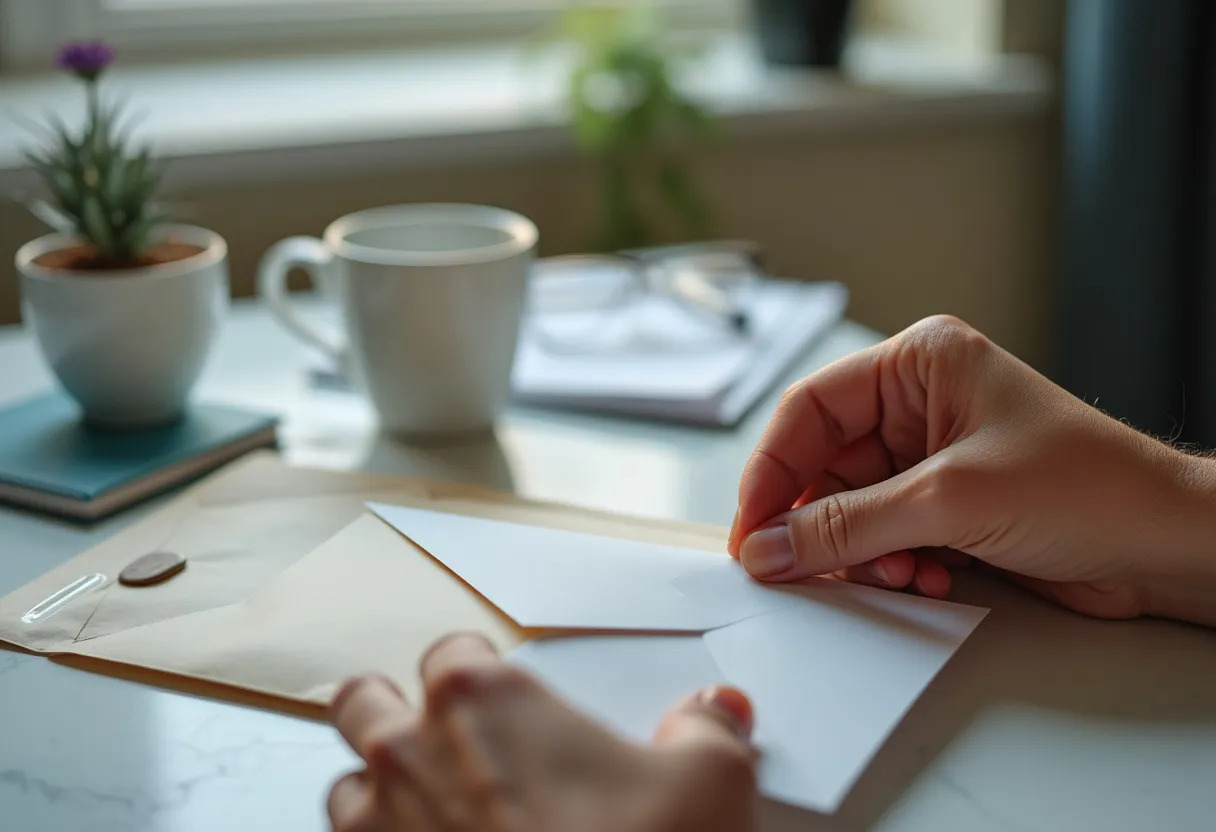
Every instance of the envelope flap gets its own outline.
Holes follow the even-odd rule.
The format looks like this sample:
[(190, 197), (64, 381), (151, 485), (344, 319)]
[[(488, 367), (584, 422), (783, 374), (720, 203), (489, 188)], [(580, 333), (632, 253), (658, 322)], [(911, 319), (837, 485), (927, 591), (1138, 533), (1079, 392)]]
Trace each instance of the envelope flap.
[(325, 704), (344, 678), (374, 670), (396, 680), (408, 693), (417, 695), (417, 662), (432, 641), (448, 631), (474, 629), (485, 633), (505, 652), (523, 641), (524, 633), (432, 559), (405, 543), (399, 535), (370, 514), (359, 518), (241, 602), (127, 630), (71, 646), (73, 653), (229, 684), (277, 696)]
[(173, 533), (174, 529), (198, 509), (192, 496), (188, 495), (172, 503), (141, 522), (126, 528), (79, 556), (57, 567), (0, 599), (0, 640), (32, 650), (50, 652), (71, 643), (92, 614), (102, 595), (98, 590), (82, 596), (56, 613), (33, 625), (23, 622), (22, 618), (37, 606), (80, 579), (96, 574), (112, 578), (137, 556), (151, 551)]
[[(144, 587), (128, 587), (111, 580), (99, 594), (95, 611), (74, 639), (81, 642), (125, 629), (241, 601), (363, 513), (360, 496), (337, 495), (198, 506), (157, 549), (168, 550), (187, 558), (187, 570), (165, 583)], [(415, 496), (415, 492), (380, 492), (385, 499), (403, 499)]]
[[(398, 490), (244, 501), (199, 501), (200, 494), (215, 493), (208, 484), (188, 492), (171, 504), (0, 600), (0, 640), (39, 652), (63, 652), (77, 642), (239, 601), (362, 514), (364, 500), (373, 496), (396, 500), (416, 499), (426, 494), (424, 486), (395, 483)], [(127, 564), (152, 551), (170, 551), (187, 558), (187, 569), (167, 582), (145, 587), (129, 587), (119, 584), (116, 577)], [(93, 575), (104, 576), (99, 588), (79, 596), (45, 619), (28, 623), (22, 620), (31, 609), (81, 578)], [(273, 468), (283, 477), (284, 465), (266, 459), (257, 465), (242, 468), (260, 478)], [(235, 494), (244, 486), (243, 473), (224, 473)]]
[[(523, 627), (570, 629), (700, 632), (780, 607), (792, 600), (790, 594), (754, 583), (739, 564), (720, 549), (716, 554), (696, 549), (482, 517), (474, 517), (427, 509), (371, 503), (369, 507), (417, 546), (432, 555)], [(682, 590), (677, 582), (697, 577)]]
[[(598, 511), (530, 500), (480, 487), (346, 472), (292, 468), (271, 452), (253, 453), (211, 475), (159, 510), (48, 573), (0, 599), (0, 641), (41, 652), (69, 651), (74, 643), (240, 601), (361, 514), (364, 500), (375, 499), (557, 528), (720, 551), (726, 532), (716, 527), (668, 521), (625, 518)], [(168, 549), (188, 558), (187, 570), (164, 584), (136, 589), (115, 584), (117, 573), (134, 559), (156, 549)], [(36, 605), (77, 580), (93, 575), (106, 576), (101, 587), (78, 597), (51, 616), (31, 626), (21, 619)]]

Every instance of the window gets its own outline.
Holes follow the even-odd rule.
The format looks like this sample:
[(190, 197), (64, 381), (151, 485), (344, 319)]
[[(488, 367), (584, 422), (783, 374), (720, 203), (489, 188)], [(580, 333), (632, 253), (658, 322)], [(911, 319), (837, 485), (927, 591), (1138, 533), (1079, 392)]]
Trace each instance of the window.
[[(125, 52), (160, 57), (188, 54), (247, 54), (298, 48), (340, 49), (371, 45), (428, 44), (461, 39), (526, 37), (541, 31), (569, 0), (0, 0), (0, 48), (7, 66), (44, 66), (54, 46), (68, 39), (101, 37), (115, 44)], [(723, 26), (737, 23), (744, 0), (657, 0), (673, 23), (692, 26)]]

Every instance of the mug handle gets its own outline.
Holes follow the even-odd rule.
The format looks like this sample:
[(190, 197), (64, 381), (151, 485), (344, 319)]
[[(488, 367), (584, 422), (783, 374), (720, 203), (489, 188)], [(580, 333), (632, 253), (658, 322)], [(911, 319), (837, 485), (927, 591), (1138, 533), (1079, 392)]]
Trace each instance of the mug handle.
[(320, 239), (306, 236), (294, 236), (282, 240), (273, 245), (262, 258), (257, 271), (258, 294), (265, 300), (272, 315), (294, 336), (317, 349), (336, 362), (339, 368), (345, 369), (347, 362), (345, 344), (308, 321), (291, 303), (285, 281), (292, 268), (303, 268), (308, 274), (315, 288), (321, 286), (321, 271), (332, 263), (333, 256)]

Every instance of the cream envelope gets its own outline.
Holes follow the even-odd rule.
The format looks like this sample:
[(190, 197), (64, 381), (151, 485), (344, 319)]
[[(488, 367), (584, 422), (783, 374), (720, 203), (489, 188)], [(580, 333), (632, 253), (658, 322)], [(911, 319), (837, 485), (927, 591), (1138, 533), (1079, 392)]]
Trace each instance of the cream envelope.
[[(577, 703), (633, 737), (647, 734), (670, 701), (697, 685), (729, 681), (756, 696), (762, 787), (770, 797), (831, 812), (891, 728), (983, 614), (978, 610), (828, 581), (801, 588), (774, 589), (754, 583), (724, 553), (725, 531), (714, 527), (626, 518), (463, 486), (288, 468), (271, 455), (260, 455), (226, 469), (153, 515), (0, 601), (0, 640), (107, 672), (151, 671), (151, 681), (229, 698), (272, 697), (279, 707), (319, 713), (345, 678), (368, 671), (384, 673), (417, 698), (416, 663), (434, 638), (456, 629), (478, 629)], [(130, 589), (113, 579), (126, 563), (158, 548), (187, 556), (187, 570), (159, 586)], [(27, 613), (72, 581), (93, 574), (107, 575), (102, 585), (73, 599), (55, 614), (29, 624)]]
[[(398, 667), (401, 683), (411, 688), (415, 661), (426, 643), (452, 627), (489, 629), (504, 644), (516, 642), (522, 632), (474, 595), (456, 577), (403, 541), (402, 537), (365, 512), (364, 503), (371, 500), (709, 550), (722, 550), (723, 530), (687, 523), (622, 518), (595, 511), (529, 501), (478, 487), (348, 473), (291, 468), (270, 453), (258, 453), (218, 472), (148, 517), (0, 600), (0, 642), (48, 655), (100, 659), (109, 664), (88, 663), (90, 669), (123, 674), (126, 668), (147, 668), (162, 674), (150, 680), (197, 692), (199, 682), (231, 687), (228, 691), (208, 685), (205, 692), (240, 699), (239, 690), (250, 690), (308, 705), (319, 714), (335, 685), (351, 672)], [(135, 589), (116, 582), (118, 572), (138, 556), (154, 550), (170, 550), (189, 558), (186, 570), (163, 584)], [(31, 610), (67, 586), (96, 573), (105, 576), (104, 583), (33, 624), (22, 620)], [(385, 611), (417, 628), (417, 639), (397, 639), (390, 646), (366, 634), (382, 632)], [(318, 615), (332, 603), (341, 615)]]
[[(39, 652), (70, 652), (73, 644), (193, 612), (244, 600), (251, 592), (359, 516), (367, 493), (378, 493), (397, 502), (427, 498), (424, 484), (373, 477), (288, 469), (271, 453), (260, 453), (227, 468), (193, 488), (161, 510), (0, 600), (0, 640)], [(189, 559), (186, 571), (164, 584), (146, 588), (128, 588), (114, 580), (123, 567), (140, 555), (157, 550), (175, 551)], [(106, 575), (107, 582), (98, 590), (78, 598), (35, 625), (21, 619), (38, 604), (79, 579), (94, 574)]]

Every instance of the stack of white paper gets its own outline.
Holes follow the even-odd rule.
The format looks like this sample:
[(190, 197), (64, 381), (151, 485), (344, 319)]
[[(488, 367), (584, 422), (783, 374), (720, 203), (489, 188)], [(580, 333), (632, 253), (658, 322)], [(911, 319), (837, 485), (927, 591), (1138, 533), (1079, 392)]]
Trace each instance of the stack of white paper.
[(754, 703), (761, 789), (769, 797), (822, 812), (833, 812), (877, 749), (942, 666), (985, 615), (986, 610), (827, 580), (816, 580), (794, 587), (756, 584), (729, 556), (524, 525), (377, 504), (368, 506), (393, 527), (444, 564), (520, 625), (576, 631), (529, 642), (512, 655), (575, 704), (637, 741), (649, 739), (668, 706), (704, 685), (729, 683), (747, 691)]
[[(707, 323), (662, 294), (642, 295), (619, 312), (533, 313), (524, 320), (512, 378), (515, 399), (536, 404), (708, 425), (734, 425), (808, 348), (839, 321), (847, 305), (848, 293), (841, 284), (762, 281), (748, 292), (744, 302), (750, 325), (748, 335), (740, 336), (719, 325)], [(562, 345), (580, 336), (600, 343), (584, 350), (554, 348), (555, 334)], [(627, 328), (633, 336), (615, 346), (616, 330)]]

